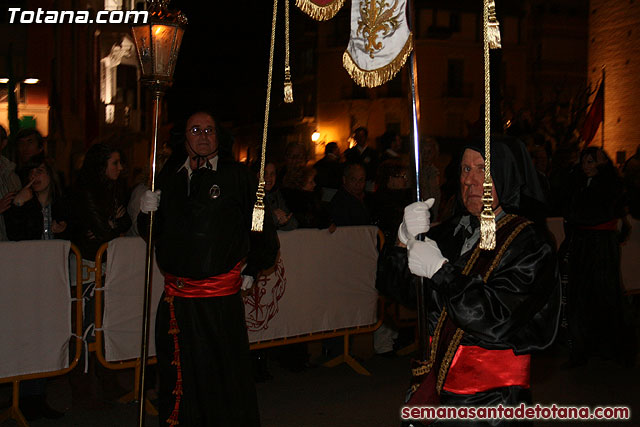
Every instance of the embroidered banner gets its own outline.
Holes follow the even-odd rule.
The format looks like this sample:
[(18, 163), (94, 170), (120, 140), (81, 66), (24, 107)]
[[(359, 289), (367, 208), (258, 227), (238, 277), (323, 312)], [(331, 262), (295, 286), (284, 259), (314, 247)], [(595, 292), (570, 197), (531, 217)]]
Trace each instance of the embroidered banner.
[(345, 0), (296, 0), (296, 6), (300, 8), (304, 12), (314, 19), (321, 21), (328, 20), (334, 17), (343, 5)]
[(350, 41), (343, 57), (343, 65), (355, 82), (364, 87), (374, 87), (379, 86), (392, 79), (405, 63), (413, 47), (413, 36), (408, 27), (406, 15), (406, 0), (352, 0)]

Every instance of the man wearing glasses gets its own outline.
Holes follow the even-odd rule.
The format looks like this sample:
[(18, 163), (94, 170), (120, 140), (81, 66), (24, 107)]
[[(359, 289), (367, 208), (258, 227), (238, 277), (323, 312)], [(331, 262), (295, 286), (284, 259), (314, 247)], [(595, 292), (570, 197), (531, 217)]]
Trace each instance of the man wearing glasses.
[(259, 417), (255, 388), (251, 374), (248, 342), (241, 291), (250, 287), (258, 272), (274, 265), (279, 245), (271, 214), (265, 215), (264, 232), (250, 233), (251, 219), (257, 184), (244, 166), (218, 153), (219, 141), (216, 122), (212, 114), (202, 111), (191, 115), (187, 121), (185, 145), (188, 156), (182, 164), (160, 175), (156, 193), (149, 191), (142, 197), (139, 224), (148, 224), (148, 212), (155, 211), (154, 236), (158, 265), (165, 275), (165, 291), (158, 308), (156, 323), (156, 345), (160, 378), (159, 411), (161, 425), (206, 426), (259, 426)]

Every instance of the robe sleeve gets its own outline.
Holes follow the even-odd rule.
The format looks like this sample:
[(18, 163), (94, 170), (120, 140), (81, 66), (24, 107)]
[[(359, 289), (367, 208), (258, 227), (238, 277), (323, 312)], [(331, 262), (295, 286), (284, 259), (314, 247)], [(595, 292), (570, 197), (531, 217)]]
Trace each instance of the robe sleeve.
[(445, 264), (432, 278), (432, 285), (456, 325), (483, 347), (498, 349), (511, 348), (518, 354), (546, 348), (553, 342), (558, 327), (560, 300), (560, 290), (556, 259), (553, 249), (536, 234), (532, 226), (528, 226), (518, 235), (505, 252), (499, 264), (493, 271), (485, 284), (479, 275), (462, 275), (464, 256), (459, 262)]

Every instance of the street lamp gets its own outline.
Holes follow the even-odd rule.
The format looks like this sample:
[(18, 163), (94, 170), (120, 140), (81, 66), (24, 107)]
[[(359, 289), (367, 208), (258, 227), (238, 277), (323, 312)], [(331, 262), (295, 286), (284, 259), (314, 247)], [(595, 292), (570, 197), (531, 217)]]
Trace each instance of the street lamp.
[[(176, 62), (187, 20), (183, 13), (171, 11), (167, 9), (168, 0), (148, 0), (148, 8), (149, 18), (145, 24), (132, 26), (132, 32), (141, 66), (143, 84), (147, 85), (153, 92), (153, 134), (150, 158), (150, 191), (155, 191), (156, 157), (160, 116), (161, 98), (167, 88), (171, 86)], [(145, 281), (141, 345), (140, 368), (137, 380), (138, 384), (137, 397), (139, 405), (138, 412), (139, 427), (144, 427), (144, 385), (148, 352), (151, 294), (151, 286), (153, 255), (152, 239), (154, 218), (154, 211), (150, 212), (145, 275)]]

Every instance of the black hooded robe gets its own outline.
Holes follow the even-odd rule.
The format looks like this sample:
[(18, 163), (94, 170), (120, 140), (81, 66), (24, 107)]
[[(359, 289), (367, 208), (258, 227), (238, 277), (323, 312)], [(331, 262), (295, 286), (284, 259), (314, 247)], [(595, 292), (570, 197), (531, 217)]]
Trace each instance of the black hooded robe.
[[(251, 371), (251, 363), (242, 297), (238, 292), (232, 295), (208, 297), (181, 297), (161, 298), (156, 317), (156, 343), (159, 377), (159, 421), (162, 426), (177, 423), (181, 426), (260, 426), (260, 421), (255, 388)], [(259, 271), (270, 267), (275, 263), (279, 244), (270, 209), (265, 212), (264, 231), (260, 233), (251, 233), (251, 219), (257, 184), (247, 169), (241, 164), (220, 158), (216, 170), (201, 168), (193, 172), (189, 182), (186, 169), (173, 167), (159, 176), (158, 187), (162, 192), (154, 229), (157, 262), (161, 270), (176, 276), (194, 279), (203, 279), (227, 273), (244, 259), (247, 264), (242, 274), (255, 276)], [(143, 231), (148, 225), (148, 215), (140, 214), (137, 221)], [(174, 336), (178, 342), (177, 351)]]
[[(520, 217), (512, 217), (523, 225), (511, 240), (500, 242), (494, 251), (483, 251), (489, 259), (497, 259), (492, 255), (501, 252), (498, 262), (485, 279), (479, 274), (464, 274), (463, 270), (475, 252), (478, 243), (470, 250), (461, 255), (465, 235), (463, 230), (456, 230), (463, 215), (457, 215), (429, 231), (428, 237), (436, 241), (442, 253), (449, 261), (430, 279), (424, 279), (429, 332), (432, 337), (444, 308), (455, 327), (464, 331), (459, 346), (476, 346), (489, 350), (512, 350), (515, 355), (524, 355), (546, 348), (553, 342), (558, 328), (561, 297), (555, 251), (533, 224), (526, 222)], [(406, 248), (386, 247), (380, 257), (378, 272), (378, 282), (385, 292), (407, 306), (415, 306), (416, 296), (411, 273), (408, 267)], [(482, 390), (467, 394), (447, 391), (447, 376), (439, 395), (440, 404), (446, 406), (495, 406), (499, 404), (510, 406), (531, 401), (529, 387), (513, 385)], [(517, 207), (522, 184), (516, 163), (506, 145), (493, 143), (492, 148), (492, 173), (499, 199), (505, 210)], [(463, 425), (511, 425), (509, 420), (487, 420), (466, 423)], [(447, 425), (446, 421), (439, 421), (437, 425)], [(451, 425), (459, 425), (460, 421), (453, 421)], [(481, 152), (477, 147), (467, 147)]]

